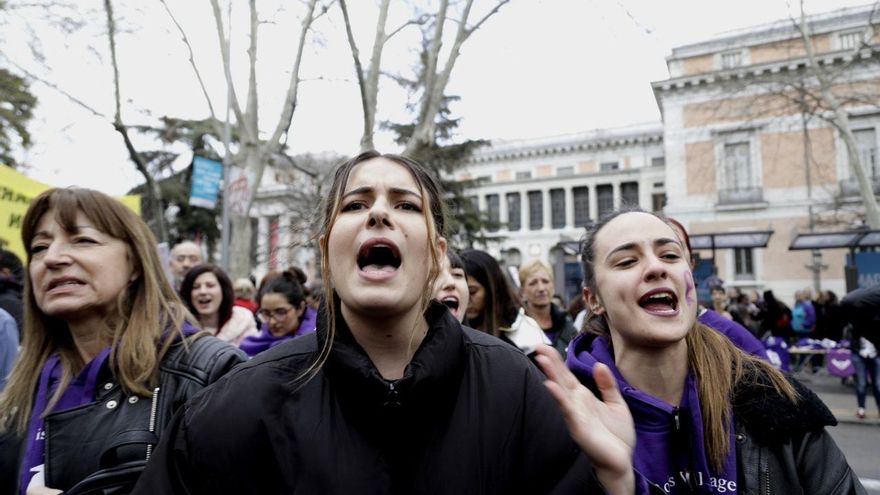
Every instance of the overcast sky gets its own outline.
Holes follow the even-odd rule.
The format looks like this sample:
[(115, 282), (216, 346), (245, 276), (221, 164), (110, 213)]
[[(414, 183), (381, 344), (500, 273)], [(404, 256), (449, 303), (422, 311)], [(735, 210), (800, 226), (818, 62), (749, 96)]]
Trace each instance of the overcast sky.
[[(466, 42), (446, 93), (462, 97), (452, 109), (462, 119), (460, 138), (511, 139), (545, 137), (658, 120), (660, 116), (649, 83), (669, 77), (665, 62), (673, 47), (703, 41), (723, 32), (787, 18), (791, 6), (784, 0), (612, 0), (513, 0)], [(94, 116), (52, 89), (35, 82), (32, 88), (40, 101), (32, 128), (34, 144), (25, 157), (28, 175), (53, 186), (80, 185), (119, 195), (141, 182), (108, 118)], [(202, 119), (209, 114), (173, 25), (161, 7), (138, 6), (134, 11), (121, 4), (118, 10), (122, 29), (119, 40), (125, 119), (128, 124), (150, 123), (164, 115)], [(318, 43), (307, 48), (301, 75), (304, 79), (288, 143), (294, 153), (330, 151), (348, 155), (357, 151), (361, 126), (359, 97), (337, 7), (317, 27)], [(44, 76), (106, 116), (113, 117), (111, 66), (101, 52), (105, 44), (99, 24), (71, 37), (43, 31), (41, 37), (50, 72), (35, 66), (23, 44), (7, 39), (4, 49), (10, 58)], [(286, 88), (295, 39), (294, 21), (287, 13), (263, 12), (273, 22), (262, 25), (259, 73), (265, 133), (274, 128), (278, 104)], [(217, 39), (207, 0), (167, 0), (195, 46), (196, 59), (208, 79), (209, 90), (221, 118), (225, 87), (218, 73)], [(382, 64), (388, 72), (400, 72), (409, 67), (416, 35), (413, 31), (394, 40)], [(404, 96), (389, 80), (379, 95), (380, 119), (405, 119)], [(352, 8), (362, 53), (370, 52), (372, 0), (357, 0)], [(864, 0), (806, 0), (807, 13), (818, 13), (841, 7), (866, 4)], [(376, 144), (385, 151), (398, 151), (387, 135), (379, 135)], [(235, 20), (247, 20), (244, 2), (235, 2)], [(234, 49), (243, 53), (246, 45), (236, 38)], [(242, 34), (245, 26), (235, 23), (233, 33)], [(94, 14), (100, 15), (100, 2), (94, 2)]]

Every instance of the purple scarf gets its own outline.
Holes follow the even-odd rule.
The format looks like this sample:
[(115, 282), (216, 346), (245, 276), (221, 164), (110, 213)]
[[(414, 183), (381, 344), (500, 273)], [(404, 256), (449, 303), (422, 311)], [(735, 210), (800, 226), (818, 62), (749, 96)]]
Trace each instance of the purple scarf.
[(703, 425), (696, 378), (689, 372), (680, 404), (674, 406), (632, 387), (616, 368), (608, 339), (602, 336), (591, 341), (592, 335), (581, 334), (569, 345), (567, 365), (581, 381), (592, 382), (592, 370), (596, 363), (608, 364), (614, 374), (621, 392), (633, 416), (635, 422), (637, 441), (633, 459), (634, 469), (669, 494), (699, 493), (704, 494), (737, 494), (735, 436), (731, 425), (730, 441), (731, 449), (720, 472), (711, 468), (705, 455)]
[(47, 360), (41, 372), (27, 438), (27, 446), (21, 472), (20, 495), (26, 494), (28, 484), (34, 474), (31, 469), (44, 465), (45, 442), (44, 429), (44, 413), (65, 411), (92, 402), (97, 388), (98, 375), (106, 366), (110, 351), (109, 346), (104, 349), (82, 369), (78, 376), (70, 382), (52, 411), (46, 411), (47, 402), (56, 389), (61, 379), (62, 371), (59, 354), (52, 354)]
[(267, 323), (262, 323), (260, 334), (256, 336), (251, 336), (244, 339), (239, 346), (248, 356), (252, 357), (270, 348), (297, 337), (315, 332), (317, 320), (317, 313), (312, 307), (307, 307), (302, 320), (296, 332), (278, 337), (274, 336), (270, 331)]

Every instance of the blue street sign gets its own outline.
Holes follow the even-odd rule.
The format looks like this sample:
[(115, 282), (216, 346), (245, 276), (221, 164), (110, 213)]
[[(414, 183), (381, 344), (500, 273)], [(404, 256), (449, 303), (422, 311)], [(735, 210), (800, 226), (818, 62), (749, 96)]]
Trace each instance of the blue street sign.
[(223, 166), (220, 162), (197, 156), (193, 160), (193, 168), (191, 192), (189, 203), (192, 205), (212, 209), (216, 206), (218, 195), (223, 174)]

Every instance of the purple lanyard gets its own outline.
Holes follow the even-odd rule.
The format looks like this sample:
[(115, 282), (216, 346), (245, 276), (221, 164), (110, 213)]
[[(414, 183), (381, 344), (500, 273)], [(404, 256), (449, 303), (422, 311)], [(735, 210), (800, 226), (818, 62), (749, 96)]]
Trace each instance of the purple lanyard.
[[(50, 389), (50, 379), (55, 378), (52, 388), (54, 389), (60, 374), (58, 370), (60, 363), (60, 358), (58, 354), (53, 354), (47, 360), (41, 372), (28, 432), (26, 454), (22, 465), (20, 491), (22, 495), (26, 493), (28, 483), (33, 475), (31, 469), (44, 463), (45, 438), (44, 427), (44, 419), (49, 396), (54, 391)], [(70, 383), (55, 406), (55, 411), (61, 411), (73, 408), (93, 401), (97, 387), (98, 376), (109, 356), (111, 348), (107, 346), (93, 360), (88, 363), (75, 380)], [(83, 386), (73, 386), (81, 382)]]

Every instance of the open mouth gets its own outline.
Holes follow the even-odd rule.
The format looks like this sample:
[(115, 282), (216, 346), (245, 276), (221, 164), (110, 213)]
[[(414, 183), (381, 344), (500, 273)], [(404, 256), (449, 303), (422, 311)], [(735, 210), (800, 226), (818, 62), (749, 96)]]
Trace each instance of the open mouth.
[(401, 264), (401, 259), (399, 251), (396, 245), (389, 241), (381, 239), (372, 239), (365, 242), (358, 251), (357, 263), (360, 270), (370, 272), (392, 272), (398, 269)]
[(440, 300), (441, 304), (447, 306), (450, 310), (454, 311), (458, 310), (460, 303), (457, 297), (449, 296)]
[(64, 277), (66, 278), (61, 278), (50, 281), (48, 285), (48, 291), (59, 287), (71, 285), (83, 285), (83, 282), (77, 279), (72, 278), (68, 278)]
[(665, 314), (674, 313), (678, 307), (678, 299), (675, 293), (668, 289), (657, 289), (648, 292), (639, 299), (638, 304), (643, 308), (652, 313)]

